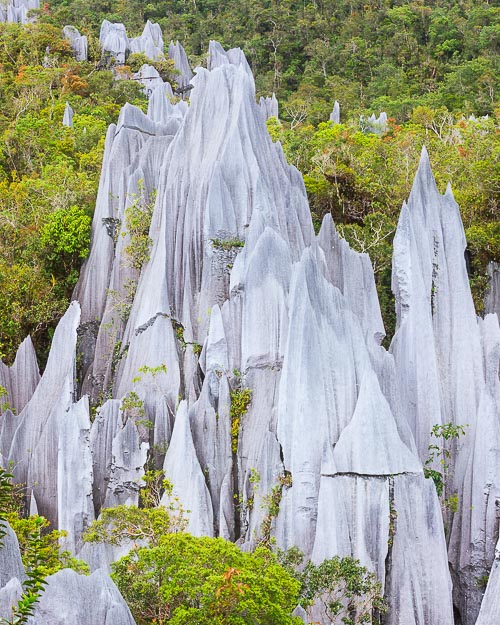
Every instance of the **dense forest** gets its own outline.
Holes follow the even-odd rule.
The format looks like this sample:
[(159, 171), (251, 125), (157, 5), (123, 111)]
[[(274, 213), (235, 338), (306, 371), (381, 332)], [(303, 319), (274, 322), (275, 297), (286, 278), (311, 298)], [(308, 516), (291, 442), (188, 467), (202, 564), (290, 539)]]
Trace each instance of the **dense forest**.
[[(500, 260), (500, 227), (497, 216), (500, 185), (500, 150), (498, 142), (498, 112), (500, 9), (486, 2), (466, 0), (408, 2), (343, 0), (334, 2), (190, 1), (174, 2), (54, 0), (44, 4), (30, 25), (0, 24), (0, 132), (3, 140), (0, 155), (0, 356), (10, 363), (21, 340), (30, 332), (43, 365), (54, 327), (67, 305), (82, 262), (88, 252), (91, 220), (97, 188), (106, 129), (127, 100), (145, 108), (146, 99), (135, 80), (116, 80), (112, 71), (102, 65), (98, 35), (103, 18), (124, 23), (130, 36), (140, 33), (147, 18), (161, 24), (165, 41), (180, 40), (193, 66), (204, 63), (209, 39), (242, 48), (254, 72), (258, 97), (276, 92), (280, 105), (280, 119), (267, 122), (272, 138), (281, 141), (288, 159), (303, 173), (316, 226), (329, 211), (341, 231), (354, 248), (371, 254), (388, 335), (394, 330), (394, 305), (390, 288), (391, 242), (402, 201), (408, 196), (422, 145), (427, 145), (440, 191), (451, 181), (466, 229), (470, 275), (478, 314), (487, 288), (486, 266), (489, 260)], [(60, 29), (66, 24), (75, 24), (89, 39), (89, 62), (77, 62)], [(387, 132), (381, 135), (366, 131), (359, 117), (386, 110), (389, 117)], [(66, 100), (75, 110), (74, 128), (61, 125)], [(335, 99), (341, 103), (341, 125), (327, 122)]]

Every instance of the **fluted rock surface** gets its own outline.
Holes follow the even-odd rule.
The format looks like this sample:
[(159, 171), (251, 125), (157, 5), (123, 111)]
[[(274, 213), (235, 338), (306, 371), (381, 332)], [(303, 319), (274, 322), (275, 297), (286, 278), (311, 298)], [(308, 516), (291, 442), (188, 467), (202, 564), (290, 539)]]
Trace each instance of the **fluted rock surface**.
[[(457, 207), (449, 190), (443, 197), (437, 192), (425, 151), (408, 204), (404, 204), (394, 243), (394, 278), (398, 323), (390, 354), (380, 345), (385, 334), (369, 257), (356, 252), (339, 236), (329, 215), (315, 237), (303, 179), (268, 135), (249, 66), (240, 49), (227, 51), (211, 41), (207, 69), (197, 68), (190, 102), (170, 103), (171, 88), (160, 81), (150, 95), (147, 115), (127, 104), (108, 132), (92, 233), (92, 244), (70, 308), (58, 326), (44, 376), (13, 426), (13, 414), (5, 415), (1, 441), (16, 464), (16, 478), (27, 482), (38, 510), (69, 531), (69, 545), (78, 551), (83, 528), (108, 505), (136, 504), (146, 462), (164, 469), (188, 515), (189, 530), (196, 534), (220, 535), (249, 547), (272, 534), (282, 549), (295, 545), (316, 562), (337, 554), (356, 557), (380, 578), (389, 605), (388, 624), (452, 625), (453, 617), (449, 557), (455, 586), (455, 603), (467, 625), (478, 612), (480, 597), (470, 586), (475, 575), (491, 566), (496, 535), (495, 502), (498, 498), (498, 319), (492, 314), (479, 323), (474, 314), (463, 258), (465, 241)], [(451, 451), (453, 472), (445, 496), (459, 493), (458, 511), (447, 519), (451, 533), (448, 554), (441, 508), (434, 485), (422, 474), (433, 424), (468, 424), (466, 437)], [(141, 258), (133, 255), (138, 242), (128, 219), (138, 211), (151, 219)], [(115, 552), (85, 547), (79, 552), (95, 566), (108, 566)], [(63, 577), (60, 587), (75, 593), (73, 580)], [(85, 393), (97, 410), (92, 426)], [(308, 618), (327, 623), (314, 605)], [(79, 380), (75, 381), (75, 352), (78, 336)], [(123, 30), (103, 26), (103, 36)], [(71, 490), (71, 482), (83, 485), (77, 494)], [(268, 507), (271, 494), (279, 510)]]
[(74, 51), (76, 60), (79, 61), (86, 61), (88, 54), (88, 41), (86, 35), (81, 35), (79, 31), (75, 27), (70, 25), (66, 25), (63, 29), (63, 34), (65, 38), (69, 41), (71, 46)]
[(458, 208), (449, 186), (443, 196), (438, 191), (431, 171), (427, 153), (424, 148), (415, 182), (408, 203), (403, 206), (394, 242), (393, 287), (396, 296), (397, 328), (390, 348), (395, 358), (400, 398), (422, 460), (427, 459), (432, 424), (451, 424), (465, 427), (465, 435), (450, 447), (450, 478), (446, 483), (445, 497), (458, 495), (458, 510), (447, 514), (450, 528), (449, 555), (454, 582), (455, 599), (464, 624), (474, 623), (480, 606), (481, 592), (475, 581), (488, 571), (491, 565), (498, 529), (497, 506), (500, 484), (499, 452), (500, 448), (499, 385), (498, 375), (499, 351), (499, 331), (497, 315), (489, 315), (483, 322), (477, 319), (470, 291), (464, 256), (465, 236)]

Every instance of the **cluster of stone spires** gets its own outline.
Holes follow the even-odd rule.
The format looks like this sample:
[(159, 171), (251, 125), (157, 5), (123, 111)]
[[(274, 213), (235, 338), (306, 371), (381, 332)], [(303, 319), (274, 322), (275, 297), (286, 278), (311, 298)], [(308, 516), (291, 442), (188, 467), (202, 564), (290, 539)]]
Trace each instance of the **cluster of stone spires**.
[[(279, 547), (297, 546), (317, 563), (336, 554), (357, 557), (380, 579), (390, 608), (385, 621), (391, 625), (453, 625), (453, 603), (463, 625), (495, 625), (500, 593), (500, 566), (495, 558), (500, 490), (499, 354), (500, 334), (497, 315), (476, 318), (464, 262), (465, 234), (451, 189), (439, 194), (424, 149), (410, 199), (403, 207), (394, 242), (393, 285), (397, 307), (397, 329), (389, 351), (380, 346), (384, 332), (370, 259), (349, 249), (328, 215), (315, 236), (302, 177), (285, 159), (280, 145), (271, 142), (263, 119), (270, 104), (256, 105), (253, 76), (242, 52), (210, 43), (208, 69), (196, 69), (190, 103), (171, 104), (171, 87), (155, 75), (147, 114), (128, 104), (108, 131), (92, 232), (92, 246), (70, 306), (56, 330), (47, 366), (41, 379), (30, 338), (22, 344), (12, 368), (0, 363), (0, 384), (7, 388), (11, 407), (0, 419), (0, 449), (4, 467), (13, 462), (16, 479), (29, 487), (30, 507), (69, 533), (64, 546), (88, 562), (95, 573), (85, 581), (67, 570), (52, 577), (37, 610), (36, 625), (68, 622), (121, 625), (134, 622), (105, 572), (120, 553), (115, 548), (82, 544), (82, 532), (104, 507), (138, 503), (139, 484), (148, 458), (164, 470), (183, 506), (190, 511), (188, 530), (197, 535), (219, 535), (250, 548), (260, 536), (266, 513), (265, 501), (272, 489), (281, 484), (279, 510), (270, 527)], [(443, 514), (433, 483), (422, 475), (433, 424), (467, 425), (465, 436), (453, 447), (447, 496), (458, 493), (458, 511), (445, 513), (449, 537), (445, 538)], [(127, 210), (136, 203), (154, 206), (150, 230), (151, 250), (140, 271), (130, 263)], [(1, 578), (0, 611), (16, 597), (24, 574), (12, 535), (0, 555), (8, 574)], [(251, 400), (235, 438), (230, 413), (232, 392), (251, 389)], [(121, 405), (133, 391), (144, 404), (140, 420)], [(477, 582), (492, 570), (484, 600)], [(92, 612), (82, 609), (84, 591), (92, 595)], [(309, 619), (326, 623), (318, 606)], [(92, 423), (88, 403), (100, 405)]]
[(29, 11), (40, 9), (40, 0), (9, 0), (6, 2), (2, 2), (0, 5), (0, 22), (8, 22), (25, 24), (30, 21), (29, 15)]

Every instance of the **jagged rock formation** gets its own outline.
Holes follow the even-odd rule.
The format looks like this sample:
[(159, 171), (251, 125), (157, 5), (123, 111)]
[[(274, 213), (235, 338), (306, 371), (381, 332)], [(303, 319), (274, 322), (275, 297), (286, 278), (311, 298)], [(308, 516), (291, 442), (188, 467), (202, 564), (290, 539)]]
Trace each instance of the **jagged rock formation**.
[(9, 22), (25, 24), (29, 22), (28, 12), (32, 10), (36, 10), (40, 9), (40, 4), (39, 0), (8, 0), (8, 1), (0, 5), (0, 22)]
[(496, 313), (500, 319), (500, 263), (490, 262), (487, 268), (487, 273), (489, 280), (488, 289), (485, 304), (485, 313)]
[(125, 63), (126, 57), (130, 51), (130, 43), (126, 33), (125, 25), (118, 23), (112, 23), (105, 19), (101, 26), (99, 40), (101, 44), (103, 56), (106, 60), (114, 60), (115, 63), (121, 65)]
[(334, 124), (339, 124), (340, 122), (340, 105), (338, 101), (335, 101), (333, 109), (329, 119)]
[(75, 57), (77, 61), (86, 61), (88, 54), (88, 41), (86, 35), (81, 35), (79, 31), (73, 26), (68, 25), (63, 28), (63, 33), (64, 37), (68, 40), (75, 53)]
[(130, 49), (132, 53), (144, 53), (149, 59), (154, 60), (164, 58), (164, 47), (161, 29), (159, 25), (148, 20), (140, 37), (130, 39)]
[(169, 45), (168, 54), (169, 58), (174, 61), (175, 66), (179, 73), (179, 77), (176, 77), (176, 81), (181, 90), (185, 90), (190, 83), (193, 76), (185, 51), (181, 44), (177, 40), (175, 44), (171, 41)]
[[(484, 597), (476, 624), (477, 625), (493, 625), (497, 622), (500, 611), (500, 540), (498, 541), (495, 555), (495, 559), (490, 572)], [(479, 582), (484, 583), (484, 578)]]
[[(135, 625), (135, 622), (117, 588), (109, 576), (102, 571), (98, 571), (89, 576), (81, 575), (70, 569), (64, 569), (48, 577), (46, 585), (36, 605), (34, 615), (29, 618), (30, 625), (66, 625), (70, 624), (87, 625)], [(22, 584), (26, 577), (16, 536), (8, 525), (7, 532), (0, 548), (0, 618), (10, 619), (12, 615), (11, 610), (16, 604), (23, 592)]]
[(71, 106), (70, 106), (68, 102), (66, 102), (62, 123), (65, 126), (69, 127), (73, 127), (73, 110)]
[[(146, 66), (141, 77), (154, 79), (147, 115), (127, 104), (107, 135), (90, 252), (74, 294), (75, 300), (58, 326), (46, 370), (36, 389), (23, 391), (24, 406), (13, 428), (13, 415), (6, 413), (2, 427), (2, 453), (16, 463), (16, 478), (27, 483), (37, 510), (68, 531), (68, 546), (97, 567), (107, 567), (115, 552), (81, 545), (82, 530), (106, 506), (136, 503), (146, 461), (165, 470), (181, 503), (190, 511), (189, 530), (196, 534), (219, 535), (249, 547), (273, 533), (280, 547), (296, 546), (317, 562), (336, 554), (354, 556), (379, 576), (389, 605), (387, 620), (391, 625), (453, 625), (450, 559), (456, 603), (463, 625), (473, 624), (481, 598), (474, 579), (490, 569), (498, 528), (495, 506), (499, 498), (498, 371), (500, 336), (496, 314), (477, 322), (465, 272), (463, 227), (450, 190), (442, 197), (437, 191), (425, 150), (408, 203), (403, 206), (394, 245), (393, 280), (399, 324), (389, 353), (381, 345), (384, 331), (370, 259), (348, 248), (328, 215), (315, 237), (302, 176), (285, 160), (281, 146), (270, 141), (261, 107), (256, 104), (253, 77), (241, 49), (226, 51), (216, 42), (210, 42), (208, 69), (197, 68), (190, 103), (170, 103), (171, 90)], [(458, 492), (458, 511), (447, 513), (448, 553), (441, 506), (433, 483), (422, 474), (432, 425), (448, 423), (468, 424), (467, 435), (453, 448), (446, 497)], [(146, 231), (139, 235), (130, 228), (130, 215), (146, 218)], [(310, 620), (325, 621), (317, 605), (309, 613)], [(97, 412), (92, 425), (86, 395)], [(76, 494), (69, 484), (83, 485)], [(269, 507), (270, 496), (280, 512)], [(75, 381), (75, 350), (79, 365)]]
[(449, 186), (444, 196), (438, 193), (425, 149), (409, 200), (403, 207), (394, 242), (393, 277), (398, 323), (391, 350), (395, 358), (400, 396), (422, 460), (427, 457), (431, 425), (452, 423), (466, 427), (466, 435), (450, 450), (452, 454), (450, 472), (453, 478), (446, 487), (446, 497), (458, 494), (459, 510), (447, 515), (450, 528), (449, 555), (454, 582), (455, 599), (464, 623), (473, 623), (478, 613), (482, 594), (475, 581), (486, 574), (491, 566), (498, 529), (498, 502), (500, 498), (500, 425), (498, 412), (500, 336), (497, 315), (490, 315), (479, 323), (475, 315), (464, 258), (465, 238), (459, 211)]
[(279, 118), (279, 109), (278, 102), (274, 93), (273, 93), (271, 97), (260, 97), (259, 105), (265, 121), (271, 117)]
[(388, 120), (386, 112), (381, 112), (378, 118), (373, 114), (366, 118), (362, 116), (360, 118), (360, 126), (364, 132), (370, 132), (376, 134), (381, 135), (387, 132), (388, 124)]

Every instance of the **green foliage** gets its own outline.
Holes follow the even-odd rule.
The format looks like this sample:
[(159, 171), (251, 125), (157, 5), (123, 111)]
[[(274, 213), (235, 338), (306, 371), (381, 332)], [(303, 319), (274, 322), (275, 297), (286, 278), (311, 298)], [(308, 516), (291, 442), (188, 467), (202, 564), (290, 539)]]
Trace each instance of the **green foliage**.
[(209, 240), (215, 248), (219, 248), (225, 250), (231, 250), (235, 248), (244, 247), (244, 241), (236, 238), (226, 239), (222, 239), (215, 238)]
[(262, 625), (290, 625), (300, 622), (290, 615), (297, 602), (299, 583), (279, 565), (274, 555), (261, 547), (253, 553), (244, 553), (235, 545), (220, 538), (198, 538), (185, 534), (169, 534), (164, 536), (157, 547), (136, 549), (113, 565), (113, 577), (129, 606), (138, 625), (162, 624), (183, 625), (241, 625), (258, 623)]
[(284, 551), (278, 550), (277, 554), (278, 560), (300, 583), (299, 602), (306, 610), (316, 602), (321, 607), (322, 615), (326, 622), (350, 625), (359, 625), (363, 623), (373, 623), (387, 609), (382, 594), (382, 587), (376, 576), (360, 564), (358, 560), (348, 557), (341, 558), (336, 556), (317, 565), (311, 562), (303, 563), (303, 555), (296, 547)]
[[(451, 455), (449, 447), (436, 444), (431, 444), (428, 446), (429, 456), (424, 465), (424, 476), (429, 479), (433, 479), (438, 496), (442, 496), (446, 485), (449, 466), (448, 460), (450, 459)], [(434, 425), (431, 431), (431, 436), (437, 439), (443, 438), (445, 442), (450, 442), (455, 441), (466, 434), (466, 429), (467, 425), (456, 425), (452, 423)], [(451, 509), (456, 508), (458, 504), (458, 500), (456, 495), (452, 495), (449, 500), (449, 505)], [(439, 471), (431, 467), (437, 460), (443, 470)]]
[(125, 248), (125, 254), (128, 259), (130, 266), (140, 271), (144, 263), (149, 260), (149, 254), (152, 242), (149, 236), (149, 231), (155, 203), (156, 193), (152, 193), (150, 197), (146, 198), (141, 184), (139, 193), (125, 210), (125, 218), (126, 232), (121, 233), (123, 237), (128, 234), (130, 241)]
[[(94, 543), (105, 543), (115, 545), (139, 541), (144, 542), (151, 546), (157, 546), (166, 534), (183, 531), (186, 526), (185, 511), (173, 493), (173, 486), (165, 477), (163, 471), (147, 471), (143, 478), (140, 490), (140, 497), (141, 507), (133, 506), (121, 506), (103, 509), (98, 520), (93, 521), (84, 534), (84, 541)], [(160, 505), (161, 498), (165, 493), (169, 502), (167, 506)]]
[(230, 392), (231, 407), (230, 408), (231, 432), (231, 447), (233, 455), (237, 453), (238, 442), (242, 417), (246, 414), (249, 405), (251, 401), (252, 393), (251, 389), (247, 388), (235, 389)]
[(21, 518), (14, 512), (7, 514), (7, 519), (18, 539), (23, 563), (26, 567), (30, 566), (30, 561), (32, 549), (32, 540), (35, 535), (37, 539), (37, 551), (39, 559), (38, 569), (42, 576), (46, 577), (64, 568), (70, 568), (80, 573), (89, 573), (89, 568), (86, 563), (73, 557), (69, 551), (60, 549), (60, 540), (66, 536), (67, 532), (59, 530), (48, 531), (50, 526), (49, 521), (40, 515), (32, 515), (27, 518)]
[(131, 391), (121, 400), (121, 409), (127, 418), (131, 418), (135, 420), (145, 415), (144, 401), (141, 399), (135, 391)]
[(288, 471), (284, 471), (284, 473), (278, 477), (277, 484), (273, 486), (269, 494), (264, 499), (263, 504), (262, 504), (266, 511), (260, 527), (260, 544), (270, 548), (271, 546), (271, 532), (273, 520), (278, 516), (284, 488), (290, 488), (292, 485), (292, 474)]

